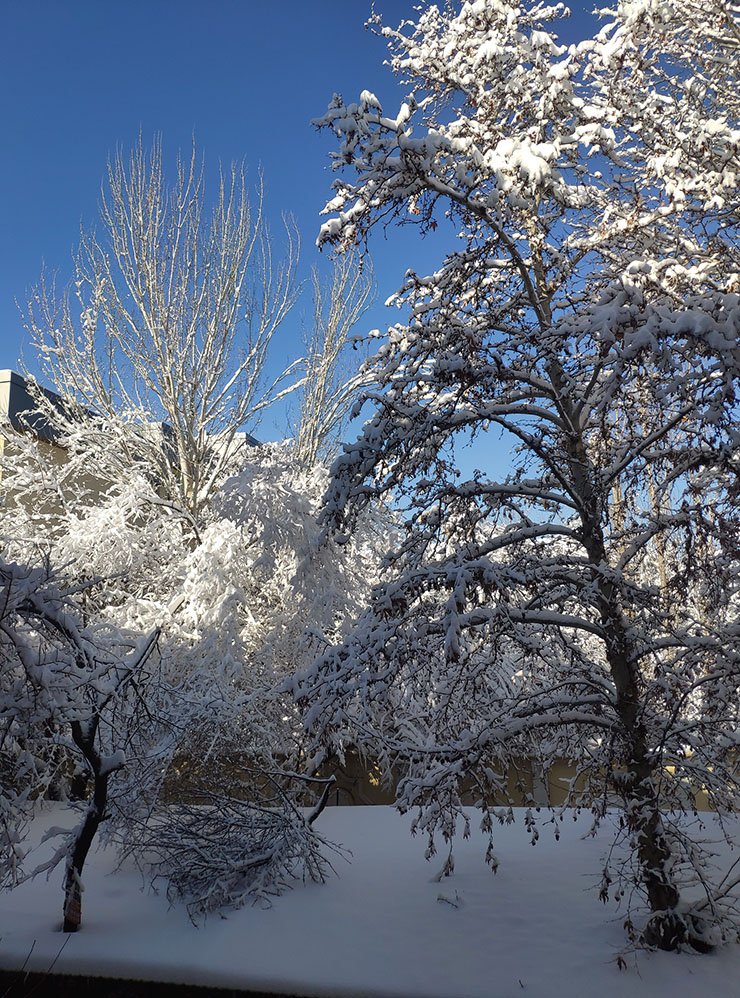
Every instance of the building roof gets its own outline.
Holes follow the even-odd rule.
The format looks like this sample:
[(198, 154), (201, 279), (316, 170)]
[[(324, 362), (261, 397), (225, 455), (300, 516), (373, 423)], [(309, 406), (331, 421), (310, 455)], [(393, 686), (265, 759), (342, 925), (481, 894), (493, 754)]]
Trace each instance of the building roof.
[[(59, 433), (45, 414), (37, 410), (30, 392), (27, 380), (21, 375), (9, 369), (0, 370), (0, 422), (6, 419), (15, 430), (30, 430), (41, 439), (51, 443), (58, 439)], [(38, 388), (53, 405), (61, 409), (64, 405), (62, 398), (51, 390), (38, 386)]]
[[(45, 414), (35, 409), (27, 381), (23, 376), (12, 370), (0, 370), (0, 423), (6, 419), (15, 430), (31, 430), (38, 438), (51, 443), (58, 442), (60, 434)], [(65, 403), (61, 396), (49, 389), (36, 385), (37, 389), (48, 399), (57, 410), (64, 411)], [(249, 433), (238, 431), (235, 436), (236, 440), (249, 446), (259, 446), (259, 441)], [(164, 441), (171, 441), (173, 434), (171, 427), (165, 421), (148, 424), (157, 427), (161, 432)]]

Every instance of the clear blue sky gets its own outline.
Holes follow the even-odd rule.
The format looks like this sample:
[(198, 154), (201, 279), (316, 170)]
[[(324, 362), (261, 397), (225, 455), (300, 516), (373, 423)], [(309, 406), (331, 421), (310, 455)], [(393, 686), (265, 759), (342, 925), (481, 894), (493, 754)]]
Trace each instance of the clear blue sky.
[[(162, 135), (166, 163), (172, 163), (179, 148), (189, 149), (193, 132), (210, 168), (244, 159), (252, 172), (263, 167), (269, 212), (277, 231), (281, 212), (293, 212), (302, 234), (302, 276), (319, 259), (315, 246), (320, 210), (329, 196), (331, 135), (313, 131), (309, 121), (323, 112), (335, 91), (352, 100), (367, 87), (391, 110), (401, 97), (394, 77), (383, 64), (385, 43), (363, 27), (371, 8), (365, 0), (99, 0), (2, 0), (0, 18), (0, 112), (2, 119), (0, 262), (0, 368), (16, 368), (25, 337), (16, 301), (24, 305), (29, 288), (38, 280), (43, 262), (65, 284), (71, 276), (71, 258), (81, 227), (95, 224), (100, 186), (108, 157), (118, 144), (130, 148), (141, 130), (146, 143), (156, 131)], [(377, 233), (371, 248), (382, 301), (398, 286), (408, 266), (424, 269), (440, 261), (443, 248), (431, 236), (422, 242), (409, 228)], [(276, 360), (300, 353), (301, 318), (311, 312), (308, 300), (280, 335)], [(377, 0), (376, 7), (390, 25), (412, 14), (415, 0)], [(574, 37), (581, 33), (586, 5), (576, 1), (570, 27)], [(368, 318), (368, 328), (384, 324), (386, 318), (380, 305)], [(26, 346), (23, 359), (33, 370), (33, 355)]]

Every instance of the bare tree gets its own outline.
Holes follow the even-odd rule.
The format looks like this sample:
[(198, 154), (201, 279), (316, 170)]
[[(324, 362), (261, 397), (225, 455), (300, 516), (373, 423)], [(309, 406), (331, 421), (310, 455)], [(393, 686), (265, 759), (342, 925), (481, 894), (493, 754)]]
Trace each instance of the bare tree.
[(300, 408), (295, 450), (296, 456), (310, 465), (336, 448), (343, 428), (361, 391), (368, 386), (368, 375), (349, 362), (348, 354), (351, 347), (357, 347), (350, 337), (359, 320), (371, 305), (374, 291), (373, 271), (368, 259), (363, 260), (356, 251), (346, 251), (336, 258), (331, 282), (324, 286), (316, 269), (312, 273), (314, 311), (312, 328), (305, 340), (305, 376), (300, 391)]
[[(84, 232), (76, 261), (72, 293), (60, 294), (42, 278), (29, 303), (26, 321), (39, 355), (42, 375), (63, 397), (78, 404), (102, 430), (101, 445), (95, 455), (96, 475), (116, 481), (144, 461), (156, 476), (162, 499), (176, 504), (195, 523), (233, 453), (238, 430), (255, 426), (266, 406), (296, 385), (287, 380), (295, 365), (271, 378), (267, 377), (267, 354), (271, 339), (294, 304), (299, 290), (295, 278), (299, 241), (294, 222), (285, 218), (286, 253), (278, 262), (263, 211), (262, 179), (251, 202), (243, 164), (221, 172), (215, 206), (209, 217), (205, 203), (204, 166), (193, 147), (189, 160), (178, 157), (175, 183), (168, 187), (159, 138), (147, 152), (140, 140), (127, 159), (119, 149), (109, 165), (100, 205), (102, 232)], [(126, 432), (116, 435), (111, 428), (124, 426)]]

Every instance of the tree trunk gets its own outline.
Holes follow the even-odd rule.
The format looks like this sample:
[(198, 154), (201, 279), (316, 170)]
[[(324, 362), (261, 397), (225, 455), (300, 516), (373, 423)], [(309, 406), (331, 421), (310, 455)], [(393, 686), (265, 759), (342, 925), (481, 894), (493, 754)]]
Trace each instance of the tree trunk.
[(661, 758), (651, 757), (648, 736), (641, 718), (640, 663), (628, 631), (618, 589), (603, 573), (609, 561), (601, 520), (602, 509), (588, 452), (562, 387), (563, 381), (557, 364), (552, 364), (551, 373), (566, 423), (571, 428), (568, 455), (571, 477), (579, 502), (583, 544), (593, 568), (594, 584), (598, 591), (598, 604), (605, 640), (607, 660), (616, 691), (616, 710), (625, 736), (624, 773), (618, 784), (623, 797), (627, 826), (636, 844), (640, 876), (652, 914), (642, 936), (645, 944), (664, 950), (675, 950), (687, 942), (699, 950), (708, 947), (692, 930), (695, 926), (678, 912), (680, 894), (670, 872), (671, 850), (664, 831), (655, 776), (660, 776)]
[(110, 770), (103, 771), (100, 756), (95, 748), (94, 741), (97, 728), (97, 720), (84, 727), (80, 722), (72, 722), (72, 732), (75, 743), (80, 749), (93, 774), (93, 796), (90, 802), (84, 819), (77, 834), (67, 865), (64, 889), (63, 932), (76, 932), (81, 924), (82, 883), (81, 877), (85, 861), (96, 833), (105, 814)]

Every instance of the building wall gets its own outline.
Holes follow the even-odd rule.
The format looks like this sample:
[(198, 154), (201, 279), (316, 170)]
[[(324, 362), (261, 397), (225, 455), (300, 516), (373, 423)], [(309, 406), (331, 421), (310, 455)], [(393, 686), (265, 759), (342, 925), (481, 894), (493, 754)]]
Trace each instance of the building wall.
[[(0, 370), (0, 461), (13, 458), (20, 453), (18, 443), (13, 441), (16, 433), (32, 434), (39, 459), (39, 470), (61, 468), (67, 460), (66, 450), (59, 444), (59, 434), (44, 414), (34, 410), (34, 403), (26, 381), (22, 376), (11, 370)], [(19, 501), (27, 514), (37, 520), (43, 520), (51, 536), (61, 513), (61, 500), (54, 481), (46, 491), (47, 499), (34, 500), (33, 505), (26, 501)], [(0, 464), (0, 508), (7, 507), (14, 498), (12, 474)], [(101, 486), (92, 475), (86, 475), (83, 481), (68, 483), (71, 494), (82, 488), (88, 492), (99, 493)], [(61, 408), (64, 404), (60, 396), (50, 390), (41, 388), (42, 392), (53, 405)]]

